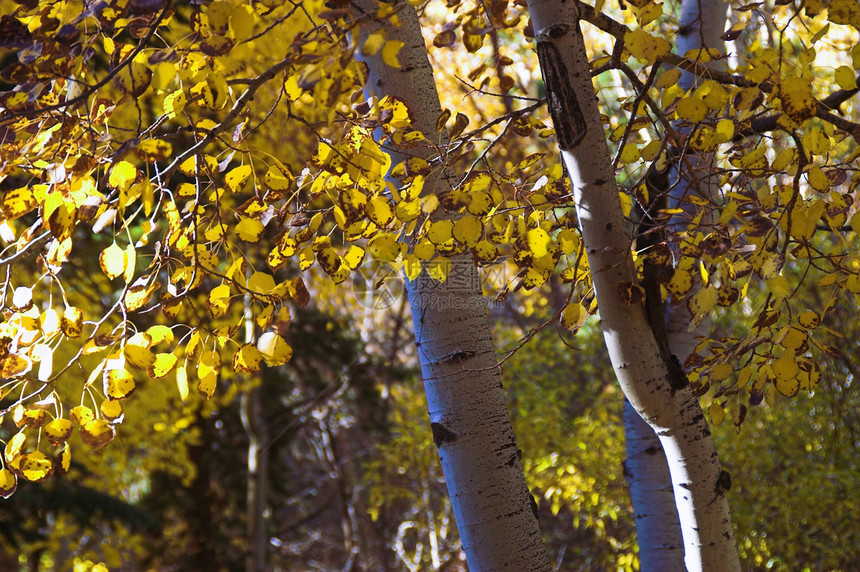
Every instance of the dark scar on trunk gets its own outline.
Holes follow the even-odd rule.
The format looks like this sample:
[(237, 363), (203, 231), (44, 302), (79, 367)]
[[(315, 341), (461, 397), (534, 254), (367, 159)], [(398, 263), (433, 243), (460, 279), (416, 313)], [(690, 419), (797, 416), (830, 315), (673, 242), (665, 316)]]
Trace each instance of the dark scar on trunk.
[(548, 106), (552, 117), (560, 149), (569, 150), (575, 148), (584, 138), (587, 132), (587, 126), (576, 95), (570, 85), (567, 68), (558, 49), (550, 41), (537, 41), (537, 52), (542, 73), (546, 86)]
[(434, 442), (437, 447), (453, 442), (457, 439), (457, 434), (452, 431), (440, 423), (432, 422), (431, 427)]

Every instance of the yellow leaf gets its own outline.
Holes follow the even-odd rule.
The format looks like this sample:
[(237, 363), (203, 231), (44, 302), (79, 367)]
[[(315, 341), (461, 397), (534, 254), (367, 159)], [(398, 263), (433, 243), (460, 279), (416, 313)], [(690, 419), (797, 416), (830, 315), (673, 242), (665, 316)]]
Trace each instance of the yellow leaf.
[(400, 254), (400, 245), (394, 237), (388, 234), (380, 233), (375, 236), (368, 244), (368, 249), (373, 259), (385, 262), (394, 262)]
[(55, 459), (55, 469), (60, 476), (67, 473), (70, 467), (71, 456), (69, 443), (65, 443)]
[(382, 48), (382, 58), (385, 64), (393, 68), (398, 69), (401, 67), (398, 59), (398, 54), (405, 42), (398, 40), (387, 40)]
[(725, 417), (725, 413), (722, 407), (718, 402), (714, 401), (710, 405), (708, 410), (710, 419), (712, 424), (716, 426), (721, 424)]
[(5, 467), (0, 470), (0, 498), (6, 499), (10, 498), (15, 491), (17, 486), (17, 477), (12, 471)]
[(183, 365), (176, 368), (176, 378), (177, 388), (179, 392), (181, 400), (184, 402), (186, 400), (188, 393), (188, 389), (187, 370), (185, 365)]
[(133, 244), (130, 243), (126, 248), (124, 252), (125, 257), (124, 264), (124, 270), (123, 275), (124, 279), (127, 284), (131, 283), (134, 278), (134, 274), (136, 263), (136, 250)]
[(364, 258), (365, 254), (365, 250), (358, 246), (353, 245), (342, 258), (346, 266), (351, 270), (355, 270), (360, 265)]
[(73, 423), (68, 419), (58, 418), (48, 423), (43, 430), (45, 435), (50, 443), (55, 446), (59, 446), (69, 438), (73, 429)]
[(548, 252), (548, 247), (551, 241), (550, 237), (542, 228), (538, 227), (530, 230), (526, 233), (526, 243), (529, 250), (534, 257), (539, 258), (546, 255)]
[(860, 4), (855, 0), (832, 0), (828, 6), (828, 19), (835, 24), (839, 24), (850, 25), (857, 29), (860, 29)]
[(257, 342), (256, 346), (266, 363), (271, 366), (277, 366), (288, 362), (292, 356), (293, 350), (281, 336), (273, 332), (265, 332), (260, 337)]
[(244, 4), (238, 4), (235, 8), (229, 18), (229, 29), (236, 42), (241, 42), (246, 40), (253, 35), (254, 27), (257, 20), (256, 15), (252, 6)]
[(640, 158), (639, 150), (635, 144), (631, 143), (626, 143), (623, 148), (620, 155), (619, 159), (621, 163), (628, 164), (632, 163), (636, 161)]
[(34, 210), (38, 206), (38, 202), (31, 190), (25, 186), (14, 190), (6, 191), (0, 199), (0, 209), (5, 219), (12, 220), (16, 219)]
[(633, 56), (647, 64), (653, 63), (659, 58), (668, 54), (671, 49), (671, 44), (665, 39), (661, 37), (655, 37), (640, 28), (630, 32), (625, 33), (624, 39), (626, 48)]
[(99, 261), (102, 271), (112, 280), (117, 277), (124, 274), (127, 266), (127, 253), (114, 242), (99, 254)]
[(779, 89), (779, 96), (782, 103), (782, 107), (786, 115), (794, 121), (799, 123), (815, 115), (817, 108), (817, 103), (812, 92), (811, 80), (803, 78), (787, 78), (782, 80)]
[(276, 288), (276, 284), (272, 275), (268, 273), (259, 271), (252, 274), (248, 281), (248, 289), (255, 293), (264, 295), (272, 293)]
[(80, 429), (81, 437), (85, 444), (86, 444), (94, 450), (100, 449), (112, 441), (115, 436), (115, 429), (106, 419), (96, 419), (88, 422)]
[(126, 398), (135, 390), (136, 386), (133, 376), (123, 368), (106, 371), (104, 378), (104, 392), (107, 397), (117, 400)]
[(455, 239), (464, 244), (470, 247), (476, 247), (482, 235), (483, 229), (483, 225), (479, 217), (466, 215), (454, 222), (452, 232)]
[(226, 313), (230, 302), (230, 287), (226, 284), (222, 284), (210, 290), (209, 297), (208, 307), (214, 318), (221, 317)]
[(378, 227), (385, 227), (392, 221), (394, 217), (392, 208), (386, 199), (380, 196), (376, 196), (369, 201), (366, 207), (366, 213), (372, 222), (373, 221)]
[(376, 55), (385, 43), (385, 35), (384, 30), (380, 30), (368, 35), (364, 43), (361, 47), (361, 52), (363, 55), (370, 56)]
[(655, 81), (654, 85), (659, 89), (664, 89), (677, 84), (682, 74), (681, 70), (677, 68), (671, 68), (665, 72)]
[(94, 419), (94, 413), (88, 406), (80, 405), (75, 407), (70, 410), (70, 418), (74, 421), (80, 425), (84, 425)]
[(561, 314), (561, 324), (565, 327), (574, 331), (578, 330), (585, 322), (589, 315), (587, 309), (579, 302), (570, 302)]
[(137, 170), (132, 164), (125, 161), (120, 161), (115, 164), (111, 170), (108, 182), (109, 186), (112, 188), (120, 190), (127, 190), (137, 177)]
[(210, 399), (214, 394), (217, 384), (217, 372), (211, 371), (204, 376), (198, 379), (197, 388), (198, 393), (206, 399)]
[(262, 222), (256, 219), (250, 218), (242, 218), (235, 228), (237, 236), (243, 241), (257, 243), (264, 229)]
[(452, 267), (452, 263), (447, 257), (440, 256), (427, 264), (427, 270), (430, 277), (439, 282), (444, 282), (449, 274)]
[(708, 110), (707, 106), (702, 99), (696, 96), (691, 96), (680, 99), (676, 106), (676, 113), (679, 119), (682, 119), (692, 123), (697, 123), (701, 121), (706, 117)]
[(100, 410), (104, 418), (112, 422), (120, 422), (124, 414), (122, 404), (120, 401), (107, 399), (100, 404)]
[(231, 192), (236, 193), (240, 191), (242, 186), (247, 180), (252, 173), (252, 169), (250, 165), (242, 165), (235, 168), (226, 174), (224, 180), (227, 187)]
[(167, 376), (174, 368), (177, 362), (177, 358), (175, 354), (171, 353), (159, 353), (155, 355), (154, 361), (147, 369), (147, 374), (154, 379), (159, 379)]
[(53, 473), (53, 461), (40, 451), (36, 451), (22, 456), (18, 465), (18, 471), (22, 477), (29, 481), (36, 482), (46, 479)]
[(732, 366), (727, 363), (719, 363), (711, 368), (708, 374), (708, 378), (713, 382), (718, 383), (728, 378), (732, 374), (733, 370)]
[(232, 367), (235, 372), (255, 373), (260, 370), (260, 364), (264, 356), (254, 345), (249, 343), (242, 346), (235, 352), (232, 362)]
[(799, 382), (796, 375), (800, 372), (794, 356), (787, 354), (770, 364), (774, 377), (774, 385), (778, 391), (787, 397), (794, 397), (799, 392)]
[(129, 364), (138, 368), (144, 369), (150, 366), (154, 361), (154, 356), (149, 349), (151, 345), (151, 340), (146, 333), (138, 333), (127, 340), (123, 348), (123, 354)]

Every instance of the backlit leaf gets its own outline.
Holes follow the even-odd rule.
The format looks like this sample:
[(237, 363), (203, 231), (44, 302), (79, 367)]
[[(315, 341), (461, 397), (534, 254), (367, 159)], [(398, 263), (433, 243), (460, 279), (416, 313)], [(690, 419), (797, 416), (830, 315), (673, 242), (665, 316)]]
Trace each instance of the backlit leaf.
[(103, 272), (112, 280), (125, 272), (127, 265), (127, 253), (114, 242), (100, 253), (99, 260), (100, 266)]
[(94, 419), (83, 425), (80, 430), (81, 437), (85, 444), (95, 450), (101, 449), (113, 440), (115, 436), (115, 429), (106, 419)]

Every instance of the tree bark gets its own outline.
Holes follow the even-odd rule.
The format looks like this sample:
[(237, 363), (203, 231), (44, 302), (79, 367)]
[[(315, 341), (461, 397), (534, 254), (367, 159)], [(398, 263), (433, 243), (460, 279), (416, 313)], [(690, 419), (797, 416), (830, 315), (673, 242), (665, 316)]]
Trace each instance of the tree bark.
[(624, 471), (631, 497), (639, 549), (640, 568), (643, 572), (679, 570), (684, 569), (684, 557), (683, 542), (670, 474), (665, 455), (656, 433), (639, 415), (626, 398), (623, 415), (625, 428), (626, 456)]
[[(269, 435), (262, 396), (262, 386), (259, 384), (246, 390), (241, 396), (241, 404), (240, 413), (243, 426), (248, 437), (247, 461), (246, 522), (246, 545), (245, 572), (264, 572), (266, 568), (266, 559), (268, 543), (265, 514), (268, 495), (269, 461), (267, 444)], [(250, 308), (250, 299), (246, 295), (245, 304), (245, 343), (254, 343), (254, 331), (253, 318)]]
[(636, 411), (657, 433), (667, 457), (684, 541), (685, 561), (688, 570), (736, 571), (740, 569), (726, 497), (727, 487), (705, 417), (680, 365), (662, 353), (641, 303), (627, 305), (622, 297), (622, 290), (635, 282), (630, 244), (590, 73), (576, 3), (558, 0), (529, 0), (528, 5), (535, 34), (540, 65), (547, 88), (547, 98), (563, 160), (574, 190), (574, 199), (596, 294), (604, 337), (616, 375), (625, 394)]
[[(463, 255), (451, 257), (452, 268), (445, 283), (431, 280), (425, 272), (406, 285), (429, 409), (431, 425), (463, 547), (471, 570), (545, 571), (550, 569), (520, 459), (505, 401), (497, 355), (490, 332), (487, 303), (483, 297), (479, 274), (470, 256)], [(405, 1), (393, 2), (400, 25), (393, 24), (391, 18), (376, 18), (378, 3), (372, 0), (361, 0), (352, 5), (363, 14), (359, 42), (379, 28), (385, 28), (387, 39), (405, 42), (399, 53), (400, 69), (387, 66), (379, 54), (363, 58), (369, 68), (368, 90), (376, 96), (393, 96), (408, 106), (413, 127), (431, 140), (445, 142), (446, 137), (434, 126), (442, 111), (415, 8)], [(402, 149), (390, 142), (385, 145), (394, 166), (416, 155), (430, 161), (438, 152), (430, 146)], [(448, 191), (456, 181), (452, 174), (442, 166), (426, 177), (424, 187), (426, 193)]]
[[(633, 504), (639, 548), (640, 566), (643, 571), (675, 570), (683, 567), (683, 556), (681, 532), (674, 500), (666, 457), (655, 433), (635, 412), (629, 402), (625, 401), (624, 417), (627, 452), (625, 471)], [(721, 0), (683, 0), (676, 52), (683, 57), (688, 51), (704, 47), (725, 49), (720, 37), (726, 25), (726, 4)], [(698, 342), (697, 337), (708, 330), (707, 319), (694, 331), (689, 331), (690, 317), (684, 306), (670, 306), (665, 313), (669, 351), (683, 363)], [(683, 216), (676, 215), (669, 223), (670, 229), (683, 230), (688, 219), (696, 214), (686, 212), (684, 197), (693, 191), (687, 181), (680, 176), (680, 169), (674, 168), (668, 183), (669, 207), (680, 207), (685, 211)], [(685, 165), (693, 167), (697, 173), (709, 172), (714, 160), (713, 154), (687, 154)], [(699, 181), (700, 191), (710, 200), (717, 196), (718, 188), (713, 176)], [(678, 84), (686, 90), (697, 85), (697, 76), (685, 71)], [(713, 217), (706, 217), (705, 222), (712, 222)]]

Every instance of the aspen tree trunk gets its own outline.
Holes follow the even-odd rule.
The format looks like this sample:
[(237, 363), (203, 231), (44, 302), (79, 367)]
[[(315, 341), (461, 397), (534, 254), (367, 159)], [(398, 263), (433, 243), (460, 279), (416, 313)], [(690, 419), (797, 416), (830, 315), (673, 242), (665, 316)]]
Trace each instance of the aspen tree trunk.
[[(627, 451), (625, 471), (633, 504), (639, 547), (640, 566), (643, 571), (677, 570), (683, 568), (683, 555), (681, 534), (666, 457), (655, 433), (638, 415), (629, 402), (625, 400), (624, 416)], [(720, 37), (725, 28), (727, 6), (723, 0), (683, 0), (676, 52), (683, 57), (688, 51), (703, 47), (716, 48), (723, 52), (724, 46)], [(698, 342), (696, 337), (707, 330), (707, 319), (695, 331), (689, 331), (689, 314), (684, 306), (672, 306), (667, 309), (666, 326), (670, 351), (682, 364)], [(685, 206), (684, 199), (692, 190), (676, 169), (669, 181), (669, 201), (671, 207)], [(685, 163), (696, 169), (698, 175), (709, 173), (713, 163), (713, 155), (688, 155)], [(718, 194), (717, 183), (712, 175), (699, 180), (699, 190), (710, 200)], [(697, 76), (685, 71), (679, 83), (682, 88), (689, 89), (697, 85)], [(688, 215), (684, 213), (675, 224), (669, 224), (683, 230)]]
[[(406, 284), (433, 432), (464, 551), (471, 570), (545, 571), (550, 569), (524, 475), (505, 400), (498, 361), (490, 331), (487, 303), (484, 299), (477, 269), (468, 255), (452, 257), (453, 266), (445, 283), (434, 282), (425, 273)], [(396, 97), (408, 106), (413, 126), (431, 141), (445, 143), (444, 136), (434, 126), (442, 112), (417, 15), (408, 1), (393, 1), (400, 26), (393, 24), (390, 16), (383, 20), (376, 18), (377, 1), (361, 0), (353, 4), (355, 11), (364, 14), (360, 32), (361, 41), (382, 26), (388, 39), (405, 42), (398, 56), (401, 68), (388, 67), (379, 55), (363, 58), (369, 67), (368, 88), (374, 95)], [(389, 143), (385, 145), (394, 166), (415, 155), (430, 161), (438, 152), (427, 145), (398, 149)], [(425, 179), (424, 192), (446, 193), (457, 180), (443, 168), (438, 168)]]
[[(266, 568), (266, 560), (268, 541), (265, 525), (265, 513), (268, 495), (269, 462), (267, 444), (269, 436), (262, 397), (262, 386), (258, 385), (246, 390), (241, 396), (240, 414), (242, 423), (248, 437), (247, 462), (246, 521), (246, 545), (245, 572), (264, 572)], [(250, 306), (250, 297), (245, 297), (245, 343), (254, 343), (254, 326)]]
[(625, 399), (623, 414), (626, 446), (626, 455), (624, 470), (632, 502), (639, 552), (640, 568), (643, 572), (680, 570), (684, 569), (684, 558), (683, 541), (670, 473), (665, 455), (656, 433), (639, 415), (629, 401)]
[(739, 571), (740, 566), (728, 509), (724, 479), (710, 432), (700, 406), (677, 362), (663, 357), (641, 303), (629, 305), (622, 300), (621, 291), (635, 282), (630, 245), (608, 149), (592, 83), (576, 3), (560, 0), (529, 0), (528, 5), (535, 34), (540, 65), (547, 88), (547, 98), (563, 160), (573, 187), (575, 203), (594, 284), (604, 337), (616, 375), (625, 394), (638, 413), (656, 432), (666, 454), (682, 531), (687, 569), (693, 571)]

